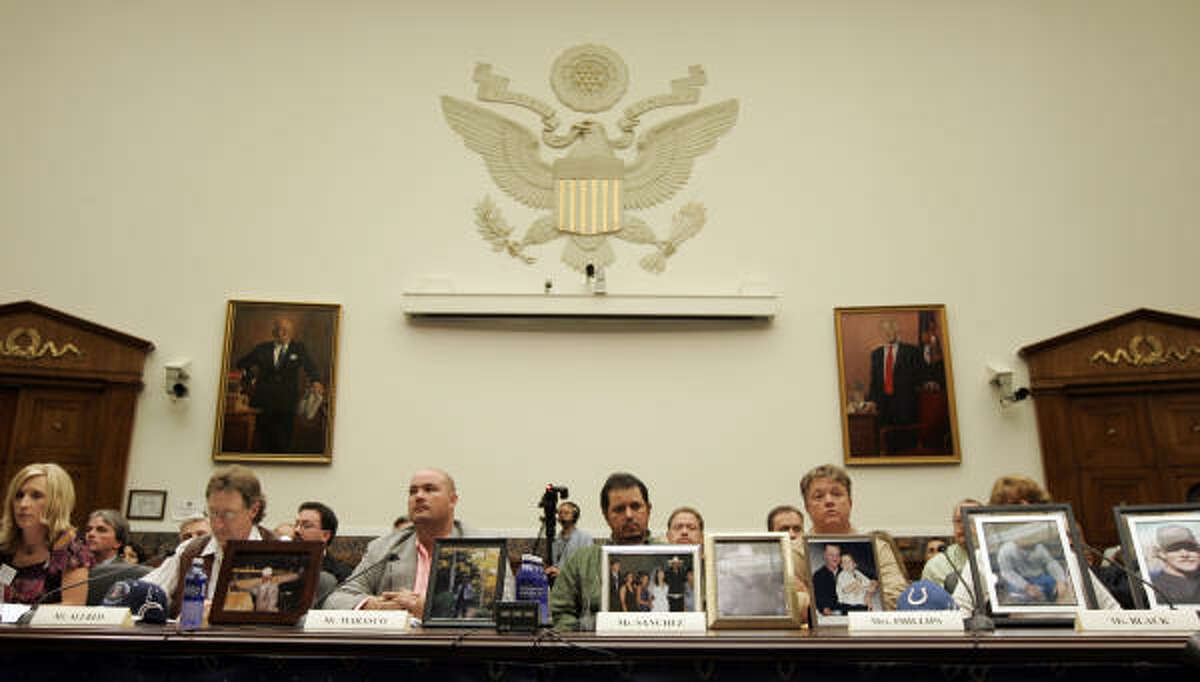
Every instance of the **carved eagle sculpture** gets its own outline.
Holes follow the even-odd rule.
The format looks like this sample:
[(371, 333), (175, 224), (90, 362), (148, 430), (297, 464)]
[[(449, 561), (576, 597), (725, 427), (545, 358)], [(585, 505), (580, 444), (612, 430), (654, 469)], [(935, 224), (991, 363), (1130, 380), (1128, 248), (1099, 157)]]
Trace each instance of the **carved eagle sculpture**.
[[(498, 251), (505, 247), (516, 256), (527, 245), (544, 243), (560, 236), (570, 237), (562, 257), (569, 266), (582, 271), (588, 264), (605, 267), (615, 259), (605, 237), (611, 235), (630, 242), (657, 245), (659, 252), (642, 260), (642, 266), (659, 273), (676, 246), (697, 232), (704, 221), (703, 207), (688, 205), (676, 218), (675, 232), (667, 240), (659, 241), (646, 223), (624, 211), (646, 209), (670, 199), (684, 187), (691, 174), (694, 159), (712, 149), (719, 138), (731, 129), (737, 120), (738, 102), (732, 99), (685, 114), (654, 126), (637, 140), (637, 157), (629, 164), (618, 158), (601, 122), (585, 120), (571, 126), (568, 156), (549, 163), (543, 159), (537, 137), (527, 127), (487, 109), (450, 96), (441, 97), (446, 122), (462, 137), (466, 146), (481, 155), (495, 183), (516, 201), (535, 209), (553, 211), (535, 221), (520, 241), (506, 241), (510, 229), (499, 219), (479, 228)], [(479, 211), (496, 211), (486, 198)]]

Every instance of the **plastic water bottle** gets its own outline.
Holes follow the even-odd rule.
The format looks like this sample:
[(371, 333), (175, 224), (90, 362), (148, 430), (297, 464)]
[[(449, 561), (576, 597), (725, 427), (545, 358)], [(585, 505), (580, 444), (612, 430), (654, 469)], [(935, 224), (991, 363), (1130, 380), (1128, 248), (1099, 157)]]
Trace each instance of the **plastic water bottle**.
[(207, 579), (203, 569), (203, 560), (198, 557), (193, 559), (192, 566), (186, 574), (179, 620), (179, 630), (194, 630), (200, 628), (203, 624)]
[(516, 596), (518, 601), (527, 601), (539, 603), (539, 622), (543, 625), (550, 625), (550, 619), (548, 599), (549, 593), (548, 583), (545, 573), (541, 557), (533, 554), (523, 554), (521, 567), (516, 576)]

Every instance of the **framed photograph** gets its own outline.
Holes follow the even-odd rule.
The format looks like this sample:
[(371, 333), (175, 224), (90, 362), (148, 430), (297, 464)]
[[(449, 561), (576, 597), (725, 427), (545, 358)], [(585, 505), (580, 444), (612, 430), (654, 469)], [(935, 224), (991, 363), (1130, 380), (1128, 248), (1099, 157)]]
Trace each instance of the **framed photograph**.
[(633, 612), (642, 611), (676, 612), (689, 611), (703, 611), (700, 545), (607, 545), (602, 547), (602, 568), (601, 611)]
[(813, 624), (819, 626), (848, 624), (850, 611), (884, 611), (874, 539), (868, 535), (810, 535), (805, 538), (812, 589)]
[(318, 580), (324, 547), (322, 542), (307, 542), (230, 540), (226, 546), (209, 619), (214, 624), (294, 624), (310, 609)]
[(802, 623), (796, 595), (790, 541), (787, 533), (751, 533), (747, 534), (713, 533), (705, 536), (705, 560), (707, 620), (709, 628), (773, 628), (788, 629), (800, 627)]
[(445, 538), (436, 540), (427, 589), (422, 625), (426, 627), (496, 627), (495, 604), (502, 600), (507, 562), (507, 541), (503, 538)]
[(835, 308), (839, 389), (845, 464), (849, 465), (866, 464), (961, 463), (961, 453), (957, 426), (950, 345), (944, 305), (914, 306), (862, 307)]
[(164, 520), (167, 494), (166, 490), (129, 490), (127, 501), (126, 518), (130, 520)]
[[(1114, 510), (1134, 602), (1139, 609), (1168, 609), (1179, 606), (1200, 609), (1200, 505), (1157, 505), (1117, 506)], [(1150, 584), (1149, 588), (1133, 576), (1138, 576)]]
[(990, 616), (1005, 617), (1011, 621), (1045, 619), (1070, 621), (1080, 609), (1094, 608), (1096, 602), (1085, 559), (1070, 549), (1080, 543), (1077, 527), (1069, 504), (963, 507), (963, 514), (975, 593), (982, 596)]
[(341, 308), (335, 304), (289, 303), (229, 300), (219, 383), (213, 457), (218, 461), (313, 463), (331, 463), (332, 454), (338, 330)]

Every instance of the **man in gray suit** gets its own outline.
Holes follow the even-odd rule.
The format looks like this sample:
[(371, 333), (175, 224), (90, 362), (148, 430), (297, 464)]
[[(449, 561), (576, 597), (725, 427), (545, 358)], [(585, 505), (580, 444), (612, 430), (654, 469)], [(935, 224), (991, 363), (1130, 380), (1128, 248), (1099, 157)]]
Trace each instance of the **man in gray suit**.
[(327, 609), (404, 609), (420, 618), (424, 611), (425, 593), (430, 573), (435, 540), (439, 538), (471, 536), (475, 534), (453, 518), (458, 498), (454, 481), (446, 472), (436, 469), (422, 469), (413, 475), (409, 486), (408, 515), (413, 525), (371, 541), (361, 561), (349, 580), (338, 587), (325, 601), (323, 607)]

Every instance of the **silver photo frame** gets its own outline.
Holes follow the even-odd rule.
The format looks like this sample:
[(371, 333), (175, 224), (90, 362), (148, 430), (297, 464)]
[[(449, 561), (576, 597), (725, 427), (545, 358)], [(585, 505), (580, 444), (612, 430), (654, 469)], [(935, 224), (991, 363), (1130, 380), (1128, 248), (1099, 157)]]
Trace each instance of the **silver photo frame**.
[(975, 594), (982, 597), (977, 604), (977, 611), (1011, 622), (1046, 620), (1056, 622), (1071, 622), (1078, 611), (1095, 607), (1096, 601), (1086, 561), (1071, 548), (1081, 545), (1075, 520), (1069, 504), (967, 507), (963, 509), (964, 523), (970, 530), (966, 535)]
[[(611, 545), (602, 547), (602, 572), (601, 611), (703, 611), (702, 580), (700, 554), (701, 545)], [(663, 584), (659, 584), (660, 570)]]

